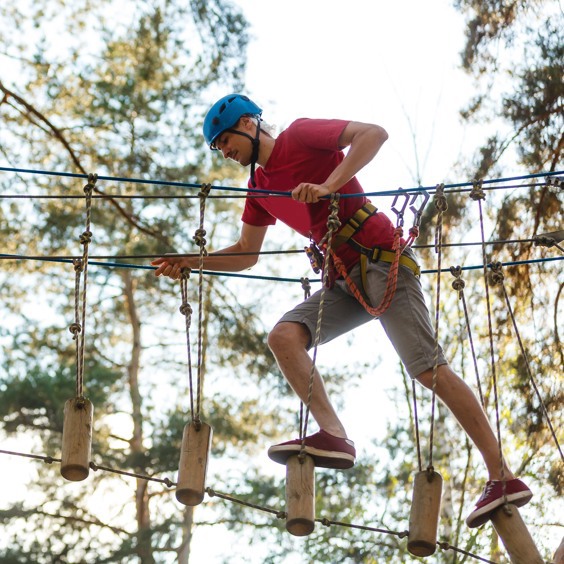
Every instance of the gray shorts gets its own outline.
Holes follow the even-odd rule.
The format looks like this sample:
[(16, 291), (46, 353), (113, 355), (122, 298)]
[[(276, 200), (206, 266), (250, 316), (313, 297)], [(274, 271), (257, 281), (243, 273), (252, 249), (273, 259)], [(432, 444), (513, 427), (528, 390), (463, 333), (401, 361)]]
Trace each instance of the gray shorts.
[[(412, 378), (433, 367), (435, 363), (435, 339), (434, 332), (419, 280), (408, 267), (400, 264), (396, 291), (390, 306), (379, 319), (387, 335), (398, 354), (407, 371)], [(337, 280), (333, 288), (325, 290), (319, 344), (325, 343), (369, 321), (374, 319), (354, 297), (344, 280)], [(308, 299), (283, 316), (278, 322), (292, 322), (304, 324), (310, 332), (310, 346), (313, 341), (316, 330), (320, 298), (322, 290), (318, 290)], [(379, 262), (367, 264), (367, 285), (366, 292), (372, 306), (380, 305), (386, 286), (390, 263)], [(358, 263), (349, 274), (358, 288), (362, 288), (360, 266)], [(438, 365), (446, 364), (442, 349), (439, 345), (438, 350)], [(403, 254), (416, 260), (412, 250), (408, 248)]]

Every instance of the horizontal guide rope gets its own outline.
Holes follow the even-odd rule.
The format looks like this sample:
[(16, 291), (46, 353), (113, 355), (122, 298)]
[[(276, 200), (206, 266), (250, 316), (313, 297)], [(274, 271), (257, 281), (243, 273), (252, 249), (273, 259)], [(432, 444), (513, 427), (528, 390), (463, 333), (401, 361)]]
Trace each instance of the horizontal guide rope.
[[(199, 256), (198, 252), (187, 252), (185, 253), (135, 254), (129, 255), (88, 255), (92, 259), (120, 260), (131, 259), (152, 259), (164, 257), (181, 257), (194, 258)], [(255, 252), (224, 252), (220, 253), (222, 257), (237, 256), (260, 256), (273, 255), (296, 254), (304, 254), (304, 249), (288, 249), (284, 250), (261, 251)], [(0, 259), (5, 258), (26, 258), (32, 260), (52, 259), (56, 260), (63, 259), (69, 259), (73, 260), (82, 258), (82, 255), (7, 255), (0, 255)], [(485, 245), (497, 245), (536, 242), (537, 238), (526, 238), (528, 239), (497, 240), (486, 242)], [(480, 242), (467, 242), (465, 243), (440, 243), (439, 248), (451, 247), (480, 246), (484, 243)], [(427, 244), (423, 245), (410, 245), (414, 249), (421, 249), (436, 248), (436, 244)]]
[[(98, 181), (128, 182), (132, 183), (186, 188), (201, 189), (204, 184), (173, 181), (154, 180), (125, 177), (121, 177), (98, 175)], [(39, 175), (75, 178), (88, 179), (87, 174), (6, 167), (0, 167), (0, 171)], [(495, 179), (487, 179), (481, 181), (482, 186), (492, 184), (525, 180), (536, 178), (557, 176), (564, 173), (564, 171), (553, 171)], [(436, 186), (416, 187), (380, 192), (374, 192), (363, 194), (344, 194), (340, 197), (353, 197), (402, 194), (424, 192), (422, 191), (433, 192)], [(243, 188), (224, 186), (212, 186), (212, 189), (228, 191), (264, 194), (264, 190), (248, 188)], [(474, 187), (474, 180), (460, 183), (444, 184), (444, 190), (459, 188)], [(289, 196), (289, 192), (270, 190), (266, 192), (271, 195)]]
[[(287, 282), (297, 282), (301, 283), (301, 278), (292, 278), (255, 275), (227, 272), (211, 271), (203, 270), (203, 274), (207, 275), (216, 276), (234, 277), (238, 278)], [(31, 260), (43, 262), (51, 262), (68, 263), (73, 264), (73, 259), (69, 258), (55, 258), (35, 257), (23, 255), (18, 255), (0, 254), (0, 260), (6, 260), (10, 259), (17, 260)], [(89, 265), (106, 267), (111, 268), (120, 268), (146, 270), (155, 270), (157, 267), (146, 265), (139, 265), (123, 263), (94, 261), (89, 261)], [(526, 264), (545, 263), (564, 260), (564, 257), (548, 257), (546, 258), (503, 262), (497, 261), (503, 266), (517, 266)], [(461, 266), (461, 270), (470, 270), (483, 269), (483, 265)], [(439, 272), (435, 269), (430, 269), (426, 270), (421, 270), (421, 274), (431, 274)], [(450, 268), (441, 268), (441, 273), (450, 273)], [(309, 279), (310, 282), (320, 282), (320, 279)], [(487, 263), (488, 267), (494, 263)]]
[[(134, 194), (130, 195), (124, 194), (105, 193), (103, 194), (93, 194), (91, 199), (102, 200), (122, 199), (127, 200), (164, 200), (187, 199), (199, 199), (199, 194), (185, 194), (150, 195)], [(0, 194), (0, 199), (60, 200), (84, 199), (84, 195), (76, 194)], [(274, 196), (288, 196), (290, 192), (267, 192), (261, 191), (260, 193), (208, 195), (208, 199), (262, 199)], [(397, 190), (388, 190), (357, 194), (344, 194), (340, 196), (351, 198), (366, 196), (379, 197), (389, 197), (409, 193), (417, 189), (399, 189)], [(504, 186), (492, 186), (482, 187), (487, 191), (504, 190), (543, 187), (546, 182), (534, 182), (532, 183)], [(451, 188), (445, 192), (452, 194), (471, 192), (473, 188)], [(436, 189), (427, 189), (430, 195), (435, 193)], [(242, 188), (240, 190), (247, 192), (253, 191)], [(219, 187), (211, 187), (217, 189), (227, 189)]]
[[(285, 511), (272, 508), (253, 503), (216, 490), (206, 486), (205, 491), (210, 498), (215, 497), (250, 508), (274, 515), (277, 519), (285, 519), (287, 515)], [(367, 526), (324, 518), (316, 518), (315, 521), (325, 526), (337, 526), (346, 528), (392, 535), (402, 539), (408, 536), (409, 531), (395, 531), (387, 529)], [(117, 469), (97, 464), (91, 462), (90, 467), (95, 471), (99, 470), (158, 483), (163, 484), (170, 488), (178, 485), (168, 478), (158, 478), (151, 476)], [(42, 461), (48, 464), (55, 462), (61, 462), (61, 458), (56, 458), (44, 455), (38, 455), (0, 449), (0, 454), (29, 458)], [(447, 542), (442, 541), (435, 544), (443, 550), (452, 550), (470, 557), (482, 562), (493, 564), (495, 563), (472, 553), (451, 545)]]

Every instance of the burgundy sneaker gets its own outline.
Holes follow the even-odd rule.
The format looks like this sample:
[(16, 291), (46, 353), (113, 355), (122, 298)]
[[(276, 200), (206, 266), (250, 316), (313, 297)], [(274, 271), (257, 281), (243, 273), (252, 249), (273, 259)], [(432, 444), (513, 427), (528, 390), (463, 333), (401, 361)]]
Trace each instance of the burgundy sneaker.
[(466, 519), (467, 526), (471, 528), (476, 528), (488, 521), (495, 510), (506, 502), (514, 505), (520, 507), (529, 502), (533, 495), (529, 488), (519, 479), (506, 480), (505, 497), (503, 494), (503, 481), (488, 481), (485, 488), (474, 509)]
[[(304, 452), (312, 457), (316, 466), (318, 467), (338, 469), (347, 469), (352, 467), (355, 463), (356, 451), (352, 440), (336, 437), (321, 429), (319, 432), (305, 438), (305, 445)], [(296, 439), (279, 444), (271, 446), (268, 451), (268, 455), (272, 460), (281, 464), (286, 464), (288, 457), (301, 453), (302, 443), (302, 439)]]

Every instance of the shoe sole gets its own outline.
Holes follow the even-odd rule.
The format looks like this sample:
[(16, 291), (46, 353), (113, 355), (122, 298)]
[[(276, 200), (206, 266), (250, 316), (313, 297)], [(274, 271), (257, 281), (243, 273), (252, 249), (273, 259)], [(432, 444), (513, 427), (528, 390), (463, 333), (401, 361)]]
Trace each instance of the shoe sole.
[[(335, 451), (328, 451), (305, 445), (304, 453), (312, 457), (314, 461), (315, 466), (319, 467), (335, 469), (348, 469), (354, 466), (355, 462), (355, 456), (346, 453)], [(289, 446), (274, 446), (269, 448), (268, 453), (269, 458), (278, 463), (285, 465), (289, 457), (299, 454), (302, 450), (301, 445), (291, 445)]]
[[(474, 512), (467, 518), (466, 523), (469, 528), (475, 528), (480, 526), (490, 520), (492, 513), (506, 502), (503, 496)], [(507, 503), (520, 507), (528, 503), (533, 496), (532, 492), (528, 491), (522, 491), (506, 496)]]

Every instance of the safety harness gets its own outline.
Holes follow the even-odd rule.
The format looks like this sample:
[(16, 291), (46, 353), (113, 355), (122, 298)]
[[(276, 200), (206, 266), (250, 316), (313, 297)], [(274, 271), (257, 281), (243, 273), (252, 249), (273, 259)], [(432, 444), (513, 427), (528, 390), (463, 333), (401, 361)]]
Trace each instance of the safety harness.
[[(339, 231), (334, 235), (331, 247), (331, 257), (336, 270), (345, 280), (350, 289), (367, 311), (373, 315), (379, 316), (388, 308), (394, 295), (397, 281), (397, 273), (399, 265), (407, 266), (418, 278), (420, 275), (420, 267), (413, 259), (400, 253), (406, 247), (402, 247), (400, 242), (402, 230), (398, 227), (394, 234), (394, 241), (393, 250), (388, 250), (377, 247), (367, 247), (359, 243), (354, 238), (368, 219), (378, 211), (369, 201), (359, 208)], [(366, 296), (367, 282), (367, 263), (386, 262), (391, 264), (388, 282), (382, 302), (376, 307), (372, 307), (366, 300), (348, 274), (345, 267), (335, 252), (342, 244), (347, 244), (360, 254), (360, 264), (362, 287)], [(305, 249), (314, 270), (319, 273), (324, 258), (322, 250), (312, 241), (309, 246)]]
[[(394, 261), (396, 252), (376, 247), (369, 248), (357, 242), (354, 237), (360, 230), (365, 222), (379, 210), (369, 202), (359, 208), (335, 236), (332, 247), (335, 252), (342, 244), (346, 243), (360, 254), (362, 283), (366, 288), (366, 272), (368, 262), (375, 263), (380, 261), (390, 263)], [(407, 256), (401, 255), (399, 259), (399, 264), (403, 265), (412, 270), (415, 276), (419, 277), (421, 272), (419, 265), (414, 260)]]

